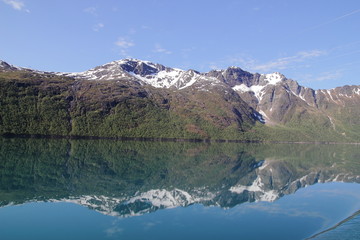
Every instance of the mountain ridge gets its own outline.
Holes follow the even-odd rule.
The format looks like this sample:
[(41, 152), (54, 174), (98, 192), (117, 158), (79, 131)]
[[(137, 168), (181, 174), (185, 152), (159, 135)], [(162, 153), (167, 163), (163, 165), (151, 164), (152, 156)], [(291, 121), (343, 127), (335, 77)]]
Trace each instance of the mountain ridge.
[[(153, 105), (153, 109), (162, 119), (164, 114), (171, 118), (175, 117), (186, 121), (190, 117), (190, 123), (181, 123), (182, 128), (177, 135), (157, 135), (155, 128), (152, 134), (139, 134), (143, 137), (155, 137), (206, 138), (256, 140), (272, 139), (280, 132), (283, 136), (279, 139), (284, 141), (288, 140), (293, 141), (293, 135), (305, 135), (296, 139), (313, 140), (360, 141), (360, 133), (359, 122), (360, 110), (356, 107), (360, 100), (360, 85), (346, 86), (325, 90), (316, 90), (305, 87), (277, 72), (269, 74), (250, 73), (238, 67), (232, 67), (222, 70), (214, 70), (203, 73), (193, 70), (183, 70), (169, 67), (156, 63), (135, 59), (124, 59), (105, 64), (80, 73), (45, 72), (13, 66), (3, 61), (0, 62), (0, 70), (3, 75), (23, 72), (41, 78), (54, 78), (65, 79), (69, 84), (66, 88), (70, 99), (66, 104), (68, 113), (74, 105), (74, 98), (82, 100), (88, 109), (89, 105), (111, 105), (109, 106), (97, 106), (98, 110), (92, 109), (86, 110), (101, 112), (99, 118), (103, 118), (104, 113), (112, 115), (112, 109), (130, 98), (137, 102), (125, 104), (127, 109), (134, 108), (137, 112), (141, 107), (135, 105), (142, 101), (147, 101), (146, 106)], [(69, 134), (83, 135), (83, 130), (77, 133), (73, 131), (73, 123)], [(117, 137), (131, 137), (130, 131), (126, 136), (116, 133)], [(128, 125), (133, 125), (133, 118), (125, 121), (130, 121)], [(169, 120), (174, 127), (180, 125)], [(224, 130), (228, 131), (225, 135), (219, 133)], [(91, 134), (95, 136), (99, 135), (96, 131)], [(89, 89), (80, 94), (83, 88)], [(122, 118), (129, 113), (122, 113)], [(94, 92), (87, 96), (89, 90)], [(315, 129), (318, 134), (311, 133)], [(183, 131), (191, 133), (183, 135)], [(110, 101), (111, 97), (118, 100)], [(135, 128), (141, 123), (135, 123)], [(128, 96), (124, 99), (121, 94)], [(265, 129), (262, 125), (270, 126)], [(90, 134), (88, 129), (85, 135)]]
[[(229, 75), (237, 75), (242, 74), (241, 78), (250, 78), (254, 75), (255, 82), (261, 81), (259, 76), (281, 78), (281, 80), (289, 80), (296, 82), (296, 81), (290, 78), (286, 78), (286, 76), (279, 72), (275, 72), (264, 74), (248, 72), (237, 66), (231, 66), (225, 69), (219, 69), (211, 70), (208, 72), (200, 72), (193, 69), (184, 70), (179, 68), (168, 67), (159, 63), (155, 63), (147, 60), (142, 60), (134, 58), (124, 58), (126, 59), (116, 60), (103, 64), (82, 72), (63, 72), (45, 71), (22, 67), (17, 66), (10, 64), (4, 60), (0, 60), (0, 70), (22, 70), (40, 73), (54, 74), (62, 76), (66, 76), (78, 78), (82, 78), (88, 80), (117, 80), (118, 76), (111, 74), (111, 78), (107, 78), (91, 75), (93, 73), (111, 67), (124, 65), (123, 70), (133, 73), (132, 75), (139, 75), (143, 77), (145, 76), (154, 74), (155, 68), (158, 72), (167, 71), (192, 72), (197, 74), (217, 78), (218, 78), (217, 73), (228, 75), (225, 78), (223, 75), (223, 81), (228, 83), (233, 88), (236, 84), (229, 82), (237, 80), (233, 78), (229, 80)], [(317, 92), (319, 91), (332, 90), (343, 87), (350, 86), (360, 86), (360, 85), (343, 85), (328, 89), (323, 88), (315, 90), (309, 87), (298, 85), (301, 87), (313, 90)], [(248, 79), (244, 81), (247, 87), (254, 85), (250, 83)], [(356, 93), (360, 95), (360, 92)]]

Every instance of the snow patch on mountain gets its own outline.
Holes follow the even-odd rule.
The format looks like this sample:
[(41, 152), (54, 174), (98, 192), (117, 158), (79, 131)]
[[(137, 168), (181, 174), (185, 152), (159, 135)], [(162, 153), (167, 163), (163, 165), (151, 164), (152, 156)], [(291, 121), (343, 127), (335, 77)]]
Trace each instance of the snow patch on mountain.
[(360, 95), (360, 88), (356, 88), (358, 89), (353, 89), (353, 93), (357, 95)]
[(327, 93), (330, 98), (334, 103), (336, 101), (333, 99), (332, 92), (331, 91), (333, 90), (326, 90)]
[(304, 92), (300, 92), (298, 95), (294, 94), (297, 96), (305, 102), (307, 102), (307, 101), (304, 96)]
[(233, 87), (233, 90), (236, 91), (243, 93), (246, 92), (252, 92), (260, 103), (265, 93), (265, 88), (270, 85), (276, 85), (286, 79), (285, 76), (277, 72), (274, 73), (268, 74), (262, 74), (261, 77), (263, 81), (257, 85), (254, 85), (248, 86), (245, 84), (240, 84)]
[(267, 117), (265, 113), (261, 110), (261, 111), (258, 112), (260, 113), (255, 112), (254, 115), (260, 122), (265, 124), (266, 123), (266, 119)]
[(57, 73), (55, 74), (62, 75), (63, 75), (80, 79), (89, 80), (117, 80), (131, 77), (131, 75), (125, 71), (123, 71), (119, 66), (124, 62), (121, 60), (119, 61), (114, 61), (98, 67), (93, 68), (89, 70), (83, 72), (71, 73)]
[(261, 110), (258, 112), (262, 115), (263, 121), (263, 123), (265, 123), (270, 119), (263, 110)]
[(261, 75), (265, 77), (264, 79), (267, 83), (271, 85), (275, 85), (285, 79), (285, 76), (278, 72), (273, 72), (275, 73)]
[(158, 64), (153, 63), (148, 61), (144, 61), (135, 59), (123, 59), (125, 60), (114, 61), (98, 67), (96, 67), (87, 71), (76, 73), (56, 73), (58, 74), (82, 79), (93, 80), (111, 80), (134, 79), (157, 88), (168, 88), (183, 89), (191, 86), (199, 81), (214, 80), (213, 78), (208, 78), (193, 70), (189, 70), (187, 71), (175, 68), (171, 68)]
[(243, 93), (246, 92), (252, 92), (256, 98), (257, 98), (259, 102), (261, 101), (264, 94), (264, 90), (265, 86), (255, 85), (249, 87), (244, 84), (240, 84), (233, 87), (233, 90), (236, 91)]

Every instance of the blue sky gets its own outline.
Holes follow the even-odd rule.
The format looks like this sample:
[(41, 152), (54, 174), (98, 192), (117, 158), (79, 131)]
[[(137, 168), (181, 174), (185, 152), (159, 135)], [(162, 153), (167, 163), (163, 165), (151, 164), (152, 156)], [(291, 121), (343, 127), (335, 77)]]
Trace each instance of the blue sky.
[(303, 0), (299, 1), (277, 0), (184, 0), (180, 1), (170, 0), (60, 0), (0, 0), (0, 58), (14, 65), (48, 71), (80, 72), (111, 61), (129, 57), (161, 63), (167, 66), (185, 69), (193, 69), (204, 72), (214, 69), (223, 69), (229, 66), (238, 66), (247, 71), (263, 73), (280, 72), (289, 78), (296, 80), (302, 85), (318, 89), (326, 89), (344, 85), (360, 84), (360, 0)]

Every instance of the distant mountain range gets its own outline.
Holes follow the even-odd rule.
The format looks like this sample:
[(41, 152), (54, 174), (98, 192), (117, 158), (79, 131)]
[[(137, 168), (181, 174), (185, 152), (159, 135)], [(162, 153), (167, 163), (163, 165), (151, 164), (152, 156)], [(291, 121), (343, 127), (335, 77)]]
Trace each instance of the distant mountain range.
[(0, 61), (1, 106), (0, 111), (0, 134), (6, 134), (108, 137), (114, 138), (125, 137), (145, 138), (233, 140), (252, 141), (291, 141), (360, 142), (360, 85), (338, 87), (330, 90), (316, 90), (301, 86), (295, 81), (279, 73), (266, 74), (250, 73), (237, 67), (230, 67), (224, 70), (215, 70), (205, 73), (192, 70), (184, 70), (167, 67), (147, 61), (132, 59), (125, 59), (108, 63), (80, 73), (62, 73), (46, 72), (22, 68)]

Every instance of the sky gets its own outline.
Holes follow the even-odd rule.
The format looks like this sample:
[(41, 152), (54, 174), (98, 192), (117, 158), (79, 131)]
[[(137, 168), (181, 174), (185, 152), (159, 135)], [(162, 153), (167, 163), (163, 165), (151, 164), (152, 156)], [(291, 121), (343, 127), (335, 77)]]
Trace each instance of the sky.
[(279, 72), (305, 86), (317, 89), (328, 89), (345, 85), (360, 85), (360, 0), (301, 0), (296, 1), (280, 0), (139, 0), (0, 0), (0, 59), (14, 65), (46, 71), (63, 72), (81, 72), (112, 61), (127, 58), (133, 58), (160, 63), (166, 66), (187, 70), (192, 69), (202, 72), (236, 66), (253, 73), (265, 73)]

